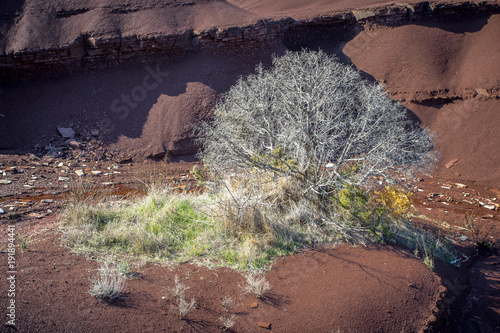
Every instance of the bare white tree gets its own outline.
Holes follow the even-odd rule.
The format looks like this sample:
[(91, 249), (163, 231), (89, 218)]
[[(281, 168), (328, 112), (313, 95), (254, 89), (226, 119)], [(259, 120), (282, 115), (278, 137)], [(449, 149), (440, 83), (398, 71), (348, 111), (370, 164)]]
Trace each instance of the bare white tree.
[(370, 187), (377, 178), (390, 181), (398, 174), (431, 165), (433, 144), (429, 133), (409, 118), (406, 110), (403, 106), (389, 98), (380, 85), (363, 80), (358, 71), (321, 51), (288, 52), (273, 61), (272, 69), (264, 69), (262, 65), (258, 66), (255, 74), (240, 79), (226, 94), (216, 107), (213, 122), (202, 129), (202, 139), (203, 149), (200, 155), (211, 170), (220, 173), (251, 169), (271, 172), (276, 176), (285, 176), (297, 179), (303, 188), (304, 193), (311, 191), (321, 195), (329, 195), (347, 184)]

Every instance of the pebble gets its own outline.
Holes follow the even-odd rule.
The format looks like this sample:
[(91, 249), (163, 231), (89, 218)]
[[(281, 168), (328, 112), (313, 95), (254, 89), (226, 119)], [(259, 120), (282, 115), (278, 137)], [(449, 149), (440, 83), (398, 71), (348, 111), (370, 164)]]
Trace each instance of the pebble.
[(91, 174), (95, 176), (103, 174), (102, 173), (102, 171), (97, 170), (93, 170), (92, 169)]
[(115, 183), (111, 182), (103, 182), (102, 185), (105, 186), (111, 186)]
[(5, 212), (1, 207), (0, 210), (0, 215), (5, 214)]
[(54, 200), (52, 199), (43, 199), (42, 198), (41, 203), (46, 203), (48, 204), (53, 203)]
[(85, 174), (84, 170), (78, 169), (76, 171), (75, 169), (75, 174), (80, 177), (84, 176)]
[(69, 177), (60, 177), (59, 176), (58, 181), (69, 181)]
[(258, 322), (258, 325), (263, 328), (267, 329), (271, 329), (271, 323), (263, 322)]
[(68, 142), (68, 144), (71, 148), (76, 149), (80, 149), (80, 145), (76, 140), (72, 140)]
[(94, 129), (92, 130), (91, 131), (91, 135), (95, 137), (99, 135), (99, 130), (95, 129)]
[(484, 205), (483, 207), (490, 210), (495, 210), (496, 206), (495, 208), (495, 205)]
[(1, 181), (0, 179), (0, 184), (7, 185), (11, 184), (13, 182), (10, 180), (6, 179), (2, 179)]

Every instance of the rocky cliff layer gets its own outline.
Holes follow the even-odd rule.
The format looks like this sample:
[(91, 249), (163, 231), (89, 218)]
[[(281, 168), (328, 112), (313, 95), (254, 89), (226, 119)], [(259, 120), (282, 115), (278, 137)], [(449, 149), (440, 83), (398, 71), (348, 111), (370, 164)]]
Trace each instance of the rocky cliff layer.
[[(490, 0), (480, 2), (424, 2), (400, 4), (391, 4), (361, 9), (339, 11), (309, 19), (297, 20), (289, 17), (280, 19), (260, 19), (254, 23), (242, 26), (213, 27), (202, 30), (187, 29), (173, 33), (149, 33), (145, 31), (135, 34), (122, 34), (118, 31), (113, 34), (95, 35), (91, 32), (81, 33), (74, 41), (58, 44), (54, 42), (48, 45), (58, 45), (46, 48), (29, 46), (19, 49), (11, 46), (10, 50), (5, 48), (5, 33), (0, 37), (4, 37), (4, 52), (0, 57), (0, 78), (5, 81), (45, 73), (60, 73), (113, 67), (125, 63), (172, 59), (183, 55), (187, 52), (195, 52), (218, 49), (222, 47), (239, 47), (246, 48), (280, 39), (293, 46), (294, 40), (300, 37), (304, 29), (328, 27), (332, 28), (339, 27), (352, 36), (358, 31), (375, 26), (394, 26), (427, 21), (449, 20), (481, 16), (500, 12), (500, 2)], [(56, 14), (70, 16), (83, 14), (87, 11), (83, 9), (70, 11), (58, 10)], [(246, 19), (255, 17), (247, 14)], [(209, 26), (208, 22), (199, 26)]]

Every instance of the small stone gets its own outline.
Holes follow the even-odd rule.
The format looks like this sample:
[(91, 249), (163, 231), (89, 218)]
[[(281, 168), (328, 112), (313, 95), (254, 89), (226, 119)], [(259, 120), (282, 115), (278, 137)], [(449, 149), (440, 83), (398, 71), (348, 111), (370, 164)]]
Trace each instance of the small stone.
[(487, 214), (483, 216), (482, 215), (482, 219), (493, 219), (494, 217), (495, 216), (491, 214)]
[(464, 184), (460, 183), (455, 183), (454, 185), (458, 188), (467, 188), (468, 186)]
[(445, 167), (448, 169), (455, 165), (456, 161), (457, 163), (459, 159), (456, 158), (452, 160), (445, 164)]
[(111, 186), (115, 183), (111, 182), (103, 182), (102, 185), (105, 186)]
[(75, 140), (71, 140), (67, 143), (71, 148), (76, 149), (80, 149), (80, 144)]
[(31, 180), (37, 180), (38, 178), (39, 177), (33, 176), (31, 176)]
[(0, 210), (0, 215), (5, 214), (5, 212), (1, 207)]
[(42, 198), (41, 203), (46, 203), (48, 204), (53, 203), (54, 200), (52, 199), (43, 199)]
[(99, 130), (95, 129), (91, 130), (91, 135), (95, 137), (97, 137), (99, 134)]
[(459, 240), (463, 242), (467, 240), (469, 238), (466, 236), (462, 236), (458, 238), (460, 239)]
[(490, 210), (495, 210), (496, 206), (495, 208), (495, 205), (484, 205), (483, 207)]
[(258, 322), (258, 325), (263, 328), (267, 329), (271, 329), (271, 323), (263, 322)]
[(58, 181), (69, 181), (69, 177), (60, 177), (59, 176)]
[(58, 130), (60, 134), (63, 138), (72, 138), (77, 133), (71, 128), (58, 127)]
[(254, 302), (250, 304), (250, 308), (255, 309), (253, 308), (258, 308), (259, 304), (256, 302)]
[(65, 165), (63, 164), (65, 163), (61, 162), (56, 166), (61, 167)]
[(1, 181), (0, 179), (0, 184), (4, 185), (8, 185), (12, 183), (12, 181), (7, 179), (2, 179)]
[(102, 174), (102, 171), (96, 170), (92, 170), (91, 173), (93, 176), (97, 176)]
[(84, 170), (80, 169), (76, 169), (78, 170), (75, 170), (75, 174), (80, 177), (84, 176), (85, 174)]

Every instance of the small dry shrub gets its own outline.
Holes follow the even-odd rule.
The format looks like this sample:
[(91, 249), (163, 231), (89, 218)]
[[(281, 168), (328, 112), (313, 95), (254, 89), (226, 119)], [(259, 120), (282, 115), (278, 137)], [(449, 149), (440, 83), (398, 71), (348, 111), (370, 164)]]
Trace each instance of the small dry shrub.
[(391, 216), (395, 218), (403, 218), (409, 215), (412, 202), (411, 197), (412, 193), (405, 190), (394, 185), (388, 185), (381, 191), (375, 191), (376, 201), (381, 204), (388, 209)]
[(488, 230), (476, 223), (476, 219), (472, 210), (468, 210), (465, 215), (465, 219), (464, 226), (473, 242), (479, 249), (483, 250), (492, 249), (492, 243), (490, 237), (491, 226)]
[(219, 317), (219, 321), (220, 321), (223, 327), (223, 330), (226, 331), (233, 327), (236, 321), (237, 317), (236, 315), (232, 314), (233, 315), (223, 316)]
[(227, 313), (229, 309), (233, 304), (234, 306), (235, 302), (231, 296), (225, 296), (221, 299), (220, 300), (221, 304), (224, 308)]
[(179, 317), (181, 320), (185, 318), (186, 314), (188, 313), (196, 307), (196, 302), (193, 297), (190, 301), (186, 300), (185, 293), (186, 290), (190, 289), (190, 288), (181, 283), (177, 275), (176, 274), (174, 288), (170, 288), (170, 292), (174, 298), (175, 302), (175, 305), (172, 305), (171, 310), (179, 315)]
[(97, 270), (97, 274), (94, 275), (91, 280), (91, 287), (89, 291), (90, 295), (97, 298), (100, 301), (108, 299), (112, 300), (120, 297), (123, 293), (126, 287), (126, 282), (124, 277), (117, 268), (105, 262)]
[(263, 275), (248, 274), (246, 277), (246, 285), (242, 287), (240, 286), (246, 293), (252, 294), (260, 298), (268, 291), (272, 288), (271, 287), (269, 283), (265, 278)]

